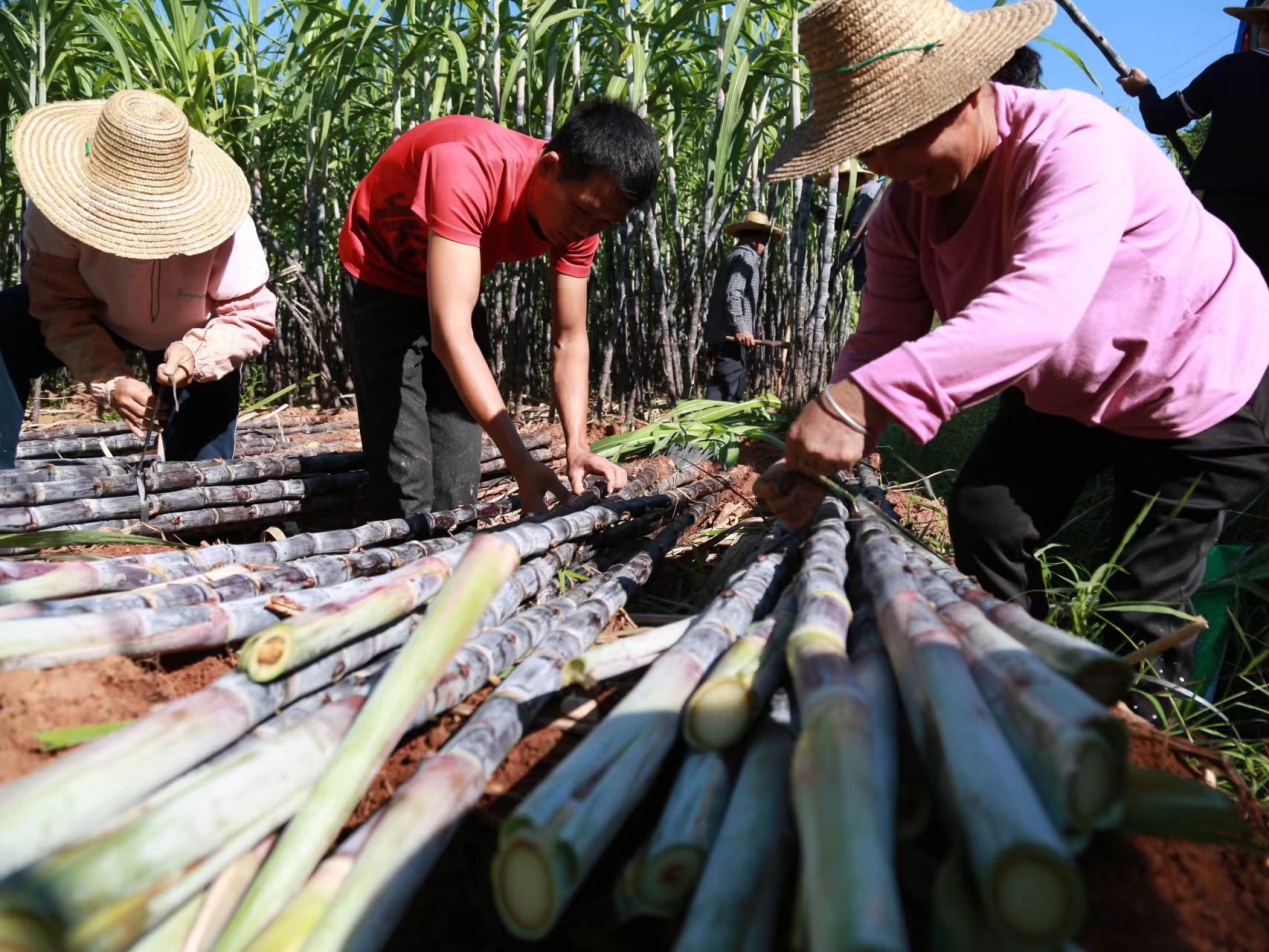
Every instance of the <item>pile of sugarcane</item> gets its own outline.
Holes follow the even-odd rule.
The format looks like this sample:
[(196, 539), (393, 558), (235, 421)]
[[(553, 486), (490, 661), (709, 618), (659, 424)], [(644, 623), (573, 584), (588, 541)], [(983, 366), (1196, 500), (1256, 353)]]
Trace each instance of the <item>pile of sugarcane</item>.
[[(1088, 901), (1075, 857), (1097, 829), (1161, 832), (1180, 819), (1192, 834), (1238, 837), (1243, 821), (1219, 790), (1128, 768), (1126, 727), (1108, 710), (1129, 688), (1133, 673), (1121, 659), (992, 598), (901, 532), (863, 498), (827, 500), (805, 535), (776, 526), (715, 599), (677, 624), (595, 647), (596, 636), (663, 559), (716, 505), (724, 483), (687, 467), (657, 482), (651, 467), (614, 498), (579, 497), (570, 507), (479, 533), (428, 539), (418, 523), (378, 523), (339, 535), (95, 563), (12, 564), (0, 592), (0, 666), (46, 666), (117, 651), (143, 653), (240, 642), (238, 671), (0, 789), (0, 949), (323, 950), (382, 948), (412, 901), (427, 903), (429, 872), (533, 718), (566, 682), (592, 682), (647, 667), (635, 685), (503, 822), (491, 874), (498, 916), (516, 937), (546, 938), (637, 807), (668, 786), (659, 819), (614, 882), (614, 906), (624, 916), (680, 917), (676, 950), (768, 949), (787, 922), (810, 950), (910, 948), (909, 923), (927, 922), (938, 950), (1071, 949)], [(492, 684), (496, 686), (383, 806), (340, 843), (337, 835), (404, 734)], [(896, 858), (900, 841), (921, 843), (941, 864), (928, 909), (901, 900)], [(566, 568), (589, 579), (565, 590)]]
[[(0, 533), (56, 528), (64, 530), (128, 530), (136, 534), (154, 536), (172, 533), (193, 537), (272, 520), (296, 518), (349, 507), (363, 497), (367, 479), (355, 422), (300, 423), (285, 427), (275, 422), (250, 424), (238, 434), (238, 458), (181, 463), (141, 459), (142, 441), (121, 424), (87, 424), (24, 433), (19, 444), (18, 469), (0, 472)], [(535, 459), (551, 461), (563, 452), (552, 445), (549, 431), (521, 434)], [(481, 453), (482, 479), (495, 480), (507, 470), (498, 448), (486, 442)], [(349, 438), (336, 443), (304, 443), (307, 435), (331, 429), (345, 430)], [(504, 494), (511, 485), (502, 481), (497, 488)]]

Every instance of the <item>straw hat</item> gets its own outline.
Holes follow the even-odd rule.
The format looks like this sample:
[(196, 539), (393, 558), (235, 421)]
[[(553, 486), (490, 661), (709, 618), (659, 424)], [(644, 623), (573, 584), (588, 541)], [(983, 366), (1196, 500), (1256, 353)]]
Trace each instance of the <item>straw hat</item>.
[(1269, 20), (1269, 0), (1262, 0), (1262, 2), (1253, 6), (1235, 7), (1225, 7), (1223, 11), (1241, 21), (1260, 26), (1266, 25)]
[(772, 160), (768, 177), (777, 180), (812, 174), (896, 139), (942, 115), (965, 100), (1007, 62), (1017, 48), (1037, 36), (1057, 13), (1053, 0), (1027, 0), (966, 14), (946, 0), (818, 0), (799, 18), (816, 111), (794, 131)]
[(784, 236), (784, 229), (773, 225), (767, 215), (760, 211), (750, 210), (741, 220), (728, 224), (725, 228), (726, 233), (734, 237), (755, 232), (766, 232), (771, 242), (780, 242)]
[(13, 156), (25, 193), (55, 226), (90, 247), (126, 258), (150, 260), (209, 251), (232, 236), (247, 214), (251, 195), (246, 178), (234, 161), (208, 138), (192, 130), (180, 109), (159, 94), (128, 89), (103, 100), (55, 103), (32, 108), (20, 119), (13, 136)]

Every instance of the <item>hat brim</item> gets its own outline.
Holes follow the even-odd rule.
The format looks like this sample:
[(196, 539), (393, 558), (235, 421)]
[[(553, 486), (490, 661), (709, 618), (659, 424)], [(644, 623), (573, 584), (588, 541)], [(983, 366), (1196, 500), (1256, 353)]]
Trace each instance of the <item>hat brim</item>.
[(1269, 22), (1269, 7), (1227, 7), (1223, 9), (1225, 13), (1243, 22), (1255, 25), (1262, 25)]
[(89, 162), (92, 137), (105, 100), (46, 104), (26, 112), (14, 130), (12, 153), (24, 191), (50, 222), (67, 234), (97, 250), (127, 258), (145, 260), (203, 253), (221, 244), (235, 233), (249, 210), (251, 194), (245, 175), (233, 160), (207, 137), (190, 129), (191, 173), (182, 186), (162, 188), (153, 183), (112, 180), (92, 173)]
[(766, 232), (770, 241), (774, 243), (784, 239), (784, 229), (778, 226), (759, 226), (741, 221), (728, 224), (724, 229), (725, 233), (735, 238), (741, 234), (749, 233)]
[(1027, 0), (965, 14), (961, 28), (930, 51), (898, 54), (913, 57), (910, 69), (892, 71), (889, 75), (904, 82), (865, 83), (852, 95), (818, 97), (815, 111), (791, 133), (770, 161), (766, 178), (776, 181), (814, 174), (893, 141), (939, 117), (968, 98), (1008, 61), (1017, 49), (1036, 37), (1053, 19), (1057, 10), (1052, 0)]

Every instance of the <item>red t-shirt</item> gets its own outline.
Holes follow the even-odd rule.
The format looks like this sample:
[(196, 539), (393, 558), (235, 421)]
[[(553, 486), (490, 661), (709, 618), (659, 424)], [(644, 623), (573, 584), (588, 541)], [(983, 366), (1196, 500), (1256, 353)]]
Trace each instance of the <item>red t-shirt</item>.
[(536, 235), (528, 219), (525, 197), (527, 181), (546, 142), (521, 134), (486, 119), (468, 116), (452, 116), (425, 122), (403, 134), (385, 151), (353, 193), (339, 241), (340, 259), (352, 275), (374, 286), (426, 297), (427, 238), (431, 230), (449, 240), (481, 248), (482, 273), (489, 273), (498, 263), (534, 258), (550, 250), (553, 269), (565, 275), (587, 278), (599, 241), (599, 235), (565, 246), (553, 246)]

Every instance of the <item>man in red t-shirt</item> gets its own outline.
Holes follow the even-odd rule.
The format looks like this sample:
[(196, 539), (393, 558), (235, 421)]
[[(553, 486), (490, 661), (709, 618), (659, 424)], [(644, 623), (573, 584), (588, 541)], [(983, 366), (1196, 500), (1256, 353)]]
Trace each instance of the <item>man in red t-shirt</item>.
[(533, 460), (516, 432), (487, 362), (488, 334), (483, 308), (478, 305), (482, 277), (500, 263), (532, 258), (550, 252), (555, 394), (566, 439), (568, 481), (577, 493), (589, 473), (604, 477), (612, 491), (625, 485), (625, 470), (590, 452), (585, 430), (589, 380), (589, 345), (586, 332), (587, 280), (601, 233), (649, 197), (659, 174), (656, 132), (629, 109), (611, 100), (597, 99), (579, 106), (548, 144), (477, 117), (452, 116), (423, 123), (401, 136), (388, 148), (354, 192), (338, 245), (344, 271), (340, 314), (374, 498), (385, 516), (398, 516), (450, 509), (474, 501), (479, 478), (480, 428), (489, 433), (516, 478), (525, 512), (544, 510), (547, 492), (562, 501), (569, 493), (548, 465)]

